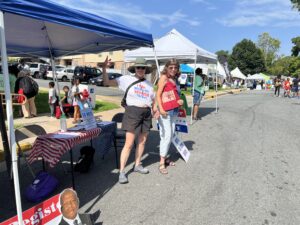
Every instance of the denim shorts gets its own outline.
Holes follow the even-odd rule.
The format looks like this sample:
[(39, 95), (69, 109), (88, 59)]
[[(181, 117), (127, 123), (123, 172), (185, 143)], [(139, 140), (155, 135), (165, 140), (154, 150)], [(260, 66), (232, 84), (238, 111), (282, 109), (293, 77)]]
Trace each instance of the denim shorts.
[(201, 92), (195, 91), (194, 90), (193, 101), (194, 105), (200, 105), (200, 103), (203, 97), (203, 94), (199, 93)]

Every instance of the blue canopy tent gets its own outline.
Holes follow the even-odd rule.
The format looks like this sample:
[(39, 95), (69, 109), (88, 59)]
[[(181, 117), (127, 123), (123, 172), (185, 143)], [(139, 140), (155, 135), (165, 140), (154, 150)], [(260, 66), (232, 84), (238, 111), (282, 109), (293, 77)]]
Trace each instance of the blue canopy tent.
[(180, 64), (180, 71), (183, 73), (194, 73), (194, 68), (191, 67), (186, 64)]
[(122, 25), (89, 13), (69, 8), (43, 0), (2, 0), (0, 3), (0, 10), (4, 12), (6, 42), (8, 54), (12, 56), (25, 56), (56, 57), (73, 54), (96, 53), (103, 51), (110, 51), (136, 48), (142, 46), (153, 46), (152, 35), (139, 32)]
[(22, 224), (22, 209), (20, 200), (19, 181), (17, 163), (16, 145), (15, 140), (12, 107), (8, 75), (7, 60), (7, 55), (14, 56), (45, 57), (50, 58), (53, 65), (54, 59), (61, 56), (91, 53), (96, 53), (104, 51), (111, 51), (127, 49), (132, 49), (143, 46), (153, 47), (153, 42), (152, 35), (133, 30), (127, 27), (111, 21), (89, 13), (55, 4), (46, 0), (0, 0), (0, 22), (1, 56), (3, 68), (6, 101), (7, 107), (6, 107), (12, 157), (12, 164), (17, 210), (19, 224)]

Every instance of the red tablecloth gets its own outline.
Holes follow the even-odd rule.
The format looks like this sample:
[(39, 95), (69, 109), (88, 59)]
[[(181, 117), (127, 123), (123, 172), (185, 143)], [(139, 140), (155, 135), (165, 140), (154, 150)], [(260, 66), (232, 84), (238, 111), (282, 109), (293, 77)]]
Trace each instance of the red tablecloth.
[[(60, 160), (61, 156), (77, 145), (85, 142), (91, 139), (96, 137), (100, 135), (101, 129), (99, 128), (95, 128), (87, 131), (73, 132), (69, 132), (65, 133), (65, 138), (63, 133), (52, 133), (45, 135), (39, 136), (35, 141), (31, 152), (29, 156), (29, 163), (34, 162), (38, 157), (42, 157), (45, 161), (49, 163), (50, 167), (54, 167)], [(70, 134), (75, 133), (79, 135), (72, 135)]]

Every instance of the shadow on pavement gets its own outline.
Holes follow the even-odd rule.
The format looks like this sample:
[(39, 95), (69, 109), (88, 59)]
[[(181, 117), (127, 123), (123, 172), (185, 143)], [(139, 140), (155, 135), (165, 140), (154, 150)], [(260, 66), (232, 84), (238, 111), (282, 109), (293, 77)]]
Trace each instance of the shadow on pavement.
[[(199, 113), (198, 111), (198, 116), (203, 117), (204, 117), (216, 111), (216, 108), (215, 107), (211, 108), (213, 107), (201, 107), (201, 106), (200, 104)], [(218, 110), (219, 112), (219, 107)]]

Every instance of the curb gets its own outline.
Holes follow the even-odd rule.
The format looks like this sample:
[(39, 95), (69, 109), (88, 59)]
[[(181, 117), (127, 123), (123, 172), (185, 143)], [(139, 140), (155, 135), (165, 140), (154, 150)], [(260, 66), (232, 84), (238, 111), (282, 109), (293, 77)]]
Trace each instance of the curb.
[[(234, 90), (236, 89), (233, 90), (223, 91), (219, 93), (217, 91), (217, 96), (221, 96), (229, 94), (234, 94), (239, 93), (246, 90), (247, 89), (243, 90), (245, 89), (238, 89)], [(204, 100), (214, 99), (216, 95), (215, 96), (215, 92), (213, 95), (208, 95), (204, 97)]]

